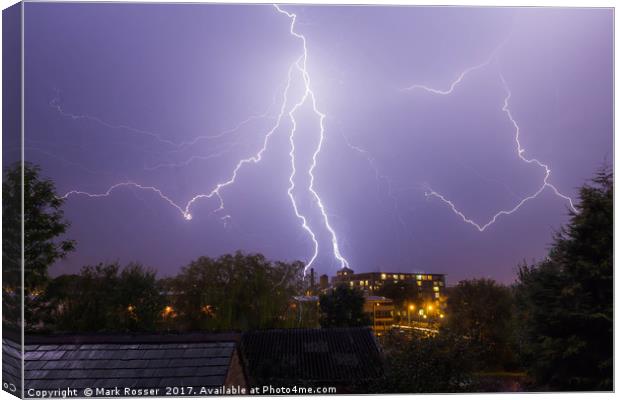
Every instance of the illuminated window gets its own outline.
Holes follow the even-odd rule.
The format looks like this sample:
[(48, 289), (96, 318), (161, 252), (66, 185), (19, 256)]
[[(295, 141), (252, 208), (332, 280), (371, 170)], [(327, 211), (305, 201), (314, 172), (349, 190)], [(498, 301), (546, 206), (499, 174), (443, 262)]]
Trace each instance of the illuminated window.
[(385, 275), (387, 274), (383, 273), (381, 275), (381, 279), (384, 280), (385, 280), (387, 276)]
[(435, 293), (435, 298), (439, 298), (440, 297), (440, 293)]
[(405, 275), (401, 274), (400, 276), (400, 280), (404, 280), (405, 279)]
[(416, 280), (418, 280), (418, 281), (422, 279), (422, 276), (420, 275), (416, 275)]
[(354, 282), (352, 281), (350, 281), (350, 286), (354, 286)]
[(422, 286), (422, 282), (421, 281), (417, 281), (417, 285), (420, 286)]
[(365, 282), (366, 287), (367, 286), (369, 285), (369, 281), (367, 279)]
[(439, 287), (438, 286), (434, 286), (433, 289), (435, 292), (439, 292)]
[(360, 284), (359, 282), (360, 286), (364, 286), (364, 281), (362, 280), (360, 280)]
[(398, 275), (397, 274), (393, 274), (393, 279), (398, 279)]

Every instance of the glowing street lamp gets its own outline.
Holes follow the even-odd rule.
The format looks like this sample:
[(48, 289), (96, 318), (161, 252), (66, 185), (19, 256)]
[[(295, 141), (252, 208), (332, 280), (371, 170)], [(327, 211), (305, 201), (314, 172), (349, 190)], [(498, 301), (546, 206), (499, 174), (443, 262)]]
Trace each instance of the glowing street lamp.
[(411, 312), (415, 310), (415, 305), (411, 304), (408, 307), (407, 313), (408, 319), (408, 325), (411, 326), (411, 318), (410, 316)]

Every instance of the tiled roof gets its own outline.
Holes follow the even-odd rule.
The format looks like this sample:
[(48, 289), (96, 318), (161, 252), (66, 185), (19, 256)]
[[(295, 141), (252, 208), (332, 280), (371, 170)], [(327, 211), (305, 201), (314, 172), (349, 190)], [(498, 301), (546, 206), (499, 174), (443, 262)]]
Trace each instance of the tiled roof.
[(21, 367), (22, 369), (21, 360), (22, 357), (21, 352), (21, 345), (10, 340), (2, 339), (2, 379), (3, 383), (14, 385), (15, 393), (20, 392), (21, 382)]
[(382, 370), (382, 359), (379, 348), (369, 328), (334, 328), (332, 329), (289, 329), (248, 332), (242, 336), (241, 349), (242, 358), (246, 368), (246, 372), (251, 383), (259, 385), (274, 383), (289, 383), (293, 384), (310, 383), (352, 384), (363, 382), (378, 376)]
[[(35, 343), (26, 339), (25, 354), (25, 389), (54, 389), (69, 387), (77, 389), (126, 387), (131, 388), (163, 388), (170, 386), (218, 387), (224, 384), (236, 343), (232, 336), (207, 337), (210, 335), (140, 335), (128, 337), (124, 336), (46, 337)], [(16, 348), (19, 353), (19, 346), (3, 338), (3, 354)]]

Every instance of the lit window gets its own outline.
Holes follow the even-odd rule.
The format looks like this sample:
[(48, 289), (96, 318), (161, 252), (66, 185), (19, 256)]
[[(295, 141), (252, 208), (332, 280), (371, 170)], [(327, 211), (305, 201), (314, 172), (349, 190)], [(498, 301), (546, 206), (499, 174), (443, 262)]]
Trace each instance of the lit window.
[(438, 286), (434, 286), (433, 289), (435, 292), (439, 292), (439, 287)]
[(369, 281), (367, 279), (365, 282), (366, 287), (367, 286), (369, 285)]
[(393, 279), (398, 279), (398, 275), (397, 274), (393, 274)]
[(420, 275), (416, 275), (416, 278), (419, 282), (422, 278), (422, 276)]
[(354, 282), (352, 281), (350, 281), (350, 286), (354, 286)]
[(402, 273), (400, 276), (400, 280), (404, 280), (405, 278), (405, 277)]
[(360, 280), (360, 284), (359, 282), (360, 286), (364, 286), (364, 281), (362, 280)]
[(387, 274), (383, 273), (381, 275), (381, 279), (384, 280), (385, 280), (387, 276), (385, 275)]
[(417, 285), (420, 286), (422, 286), (422, 282), (421, 281), (417, 281)]
[(435, 293), (435, 298), (439, 298), (440, 297), (440, 293)]

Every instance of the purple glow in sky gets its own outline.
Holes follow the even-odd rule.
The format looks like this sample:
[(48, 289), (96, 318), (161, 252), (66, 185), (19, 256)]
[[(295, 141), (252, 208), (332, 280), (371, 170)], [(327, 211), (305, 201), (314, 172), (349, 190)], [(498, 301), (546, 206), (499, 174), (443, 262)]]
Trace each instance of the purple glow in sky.
[(577, 201), (577, 190), (604, 162), (612, 163), (613, 117), (612, 9), (302, 6), (175, 4), (93, 4), (27, 3), (25, 7), (25, 158), (42, 166), (45, 175), (55, 181), (60, 195), (68, 194), (64, 209), (72, 224), (68, 236), (77, 240), (77, 251), (51, 268), (53, 274), (78, 271), (81, 266), (104, 261), (139, 261), (169, 276), (200, 255), (216, 256), (233, 251), (261, 252), (270, 259), (309, 261), (318, 272), (332, 274), (345, 264), (357, 271), (383, 270), (447, 273), (449, 283), (476, 275), (512, 282), (518, 262), (544, 258), (554, 232), (566, 221), (571, 198)]

